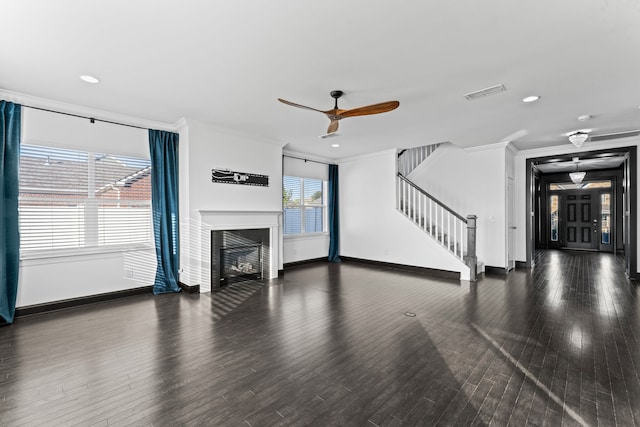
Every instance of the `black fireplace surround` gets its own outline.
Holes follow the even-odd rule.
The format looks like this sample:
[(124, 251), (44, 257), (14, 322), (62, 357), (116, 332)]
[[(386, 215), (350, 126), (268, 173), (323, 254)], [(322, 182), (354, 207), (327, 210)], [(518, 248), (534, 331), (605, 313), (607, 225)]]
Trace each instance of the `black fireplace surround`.
[(215, 292), (228, 284), (246, 280), (261, 280), (268, 275), (269, 263), (269, 242), (270, 232), (269, 228), (257, 229), (217, 230), (211, 231), (211, 290)]

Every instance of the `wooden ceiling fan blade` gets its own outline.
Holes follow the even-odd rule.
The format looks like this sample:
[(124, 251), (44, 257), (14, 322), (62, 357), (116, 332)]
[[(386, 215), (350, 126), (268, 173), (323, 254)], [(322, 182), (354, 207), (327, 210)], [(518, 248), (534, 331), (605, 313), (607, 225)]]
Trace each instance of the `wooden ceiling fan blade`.
[(338, 129), (339, 125), (339, 121), (337, 120), (331, 120), (331, 121), (327, 130), (327, 134), (335, 133)]
[(389, 101), (385, 102), (371, 105), (339, 112), (341, 117), (349, 117), (366, 115), (377, 114), (386, 112), (391, 111), (399, 107), (399, 101)]
[(310, 107), (298, 104), (279, 98), (278, 99), (279, 101), (287, 105), (288, 105), (299, 108), (306, 109), (319, 112), (324, 113), (324, 111), (320, 110)]

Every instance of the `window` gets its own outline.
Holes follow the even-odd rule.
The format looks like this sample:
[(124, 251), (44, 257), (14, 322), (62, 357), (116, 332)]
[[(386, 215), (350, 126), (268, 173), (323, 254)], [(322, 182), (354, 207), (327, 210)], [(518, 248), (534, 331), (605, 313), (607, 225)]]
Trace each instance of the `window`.
[(559, 196), (557, 195), (551, 195), (550, 200), (550, 231), (551, 233), (550, 238), (552, 242), (557, 242), (559, 239), (559, 210), (558, 212)]
[(89, 152), (23, 144), (21, 148), (19, 209), (21, 242), (21, 252), (62, 249), (109, 247), (152, 243), (150, 160), (110, 154)]
[(601, 243), (606, 245), (611, 244), (611, 222), (610, 224), (611, 216), (611, 193), (602, 193), (601, 196)]
[(291, 235), (313, 233), (323, 233), (326, 229), (325, 221), (326, 203), (326, 182), (317, 179), (288, 176), (284, 176), (283, 181), (283, 199), (284, 235)]
[(605, 188), (612, 188), (612, 183), (609, 179), (605, 181), (587, 181), (579, 184), (569, 183), (553, 183), (549, 184), (549, 190), (553, 191), (564, 190), (584, 189)]

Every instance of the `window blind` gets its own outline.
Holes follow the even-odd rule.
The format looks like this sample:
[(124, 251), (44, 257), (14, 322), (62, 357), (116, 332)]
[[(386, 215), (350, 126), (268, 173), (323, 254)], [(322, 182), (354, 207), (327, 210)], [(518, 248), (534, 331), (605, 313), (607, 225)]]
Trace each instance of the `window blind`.
[(321, 180), (289, 176), (283, 176), (283, 221), (284, 229), (283, 234), (288, 235), (323, 232), (325, 228), (325, 211), (326, 205), (324, 188), (326, 184)]
[(21, 252), (29, 251), (143, 244), (152, 244), (150, 159), (51, 147), (23, 144), (21, 148), (19, 209), (21, 242)]

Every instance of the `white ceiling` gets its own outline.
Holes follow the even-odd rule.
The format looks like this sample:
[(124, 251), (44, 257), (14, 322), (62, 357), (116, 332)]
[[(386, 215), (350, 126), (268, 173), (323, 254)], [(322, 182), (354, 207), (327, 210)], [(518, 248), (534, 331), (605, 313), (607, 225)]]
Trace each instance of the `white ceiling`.
[[(636, 0), (438, 1), (408, 0), (400, 2), (361, 0), (342, 1), (258, 0), (214, 1), (119, 0), (115, 1), (75, 0), (24, 0), (3, 2), (0, 44), (0, 88), (151, 120), (174, 123), (183, 116), (288, 145), (289, 149), (334, 160), (395, 147), (402, 148), (446, 141), (468, 147), (511, 140), (520, 150), (568, 143), (565, 134), (580, 128), (592, 128), (596, 134), (640, 128), (640, 3)], [(389, 113), (341, 120), (339, 138), (318, 139), (326, 130), (329, 120), (319, 113), (286, 106), (276, 101), (277, 97), (323, 110), (333, 107), (329, 92), (335, 88), (346, 92), (338, 105), (345, 109), (391, 100), (400, 100), (400, 108)], [(463, 94), (502, 83), (508, 91), (469, 102)], [(79, 80), (81, 74), (95, 75), (102, 83), (92, 86)], [(520, 99), (533, 93), (542, 97), (539, 102), (524, 105)], [(581, 124), (576, 117), (587, 113), (595, 118)], [(341, 148), (329, 147), (339, 141)]]
[(536, 165), (538, 170), (543, 173), (553, 173), (572, 172), (576, 170), (576, 163), (577, 163), (581, 171), (604, 169), (614, 169), (620, 167), (623, 163), (625, 158), (622, 152), (621, 155), (617, 155), (604, 157), (581, 158), (577, 157), (577, 162), (573, 160), (567, 161), (555, 161), (547, 163), (541, 163)]

